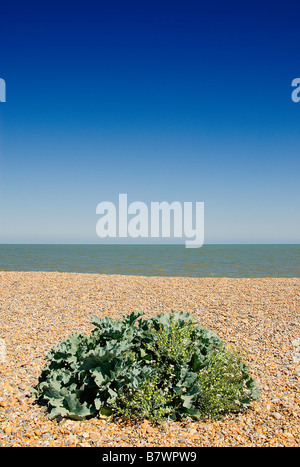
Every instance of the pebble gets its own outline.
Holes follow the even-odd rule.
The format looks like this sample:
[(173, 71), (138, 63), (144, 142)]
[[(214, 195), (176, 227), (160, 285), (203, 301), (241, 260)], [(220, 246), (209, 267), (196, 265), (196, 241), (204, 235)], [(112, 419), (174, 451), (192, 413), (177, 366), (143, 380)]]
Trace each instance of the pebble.
[[(45, 272), (0, 272), (0, 446), (63, 446), (102, 447), (125, 446), (129, 447), (150, 446), (300, 446), (300, 378), (299, 373), (300, 319), (300, 278), (259, 278), (255, 279), (152, 277)], [(45, 363), (45, 356), (49, 350), (74, 332), (89, 333), (93, 327), (91, 320), (93, 316), (110, 316), (119, 317), (136, 310), (143, 310), (146, 318), (171, 309), (192, 313), (200, 324), (218, 334), (228, 345), (243, 351), (250, 373), (258, 381), (263, 399), (252, 403), (251, 408), (243, 413), (229, 415), (220, 420), (177, 422), (169, 421), (156, 425), (147, 421), (120, 423), (95, 417), (85, 421), (61, 420), (50, 421), (44, 407), (36, 405), (29, 388), (35, 385)]]
[(281, 414), (277, 412), (272, 412), (271, 414), (275, 419), (279, 420), (283, 418), (282, 414)]

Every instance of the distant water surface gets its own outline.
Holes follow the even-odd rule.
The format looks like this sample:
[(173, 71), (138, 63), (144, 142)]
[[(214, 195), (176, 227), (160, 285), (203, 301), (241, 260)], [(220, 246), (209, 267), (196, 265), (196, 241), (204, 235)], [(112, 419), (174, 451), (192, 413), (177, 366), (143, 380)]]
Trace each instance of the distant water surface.
[(38, 244), (13, 245), (1, 244), (0, 249), (0, 271), (46, 271), (113, 274), (156, 276), (213, 277), (300, 277), (300, 245), (205, 245), (200, 248), (187, 249), (182, 245), (45, 245)]

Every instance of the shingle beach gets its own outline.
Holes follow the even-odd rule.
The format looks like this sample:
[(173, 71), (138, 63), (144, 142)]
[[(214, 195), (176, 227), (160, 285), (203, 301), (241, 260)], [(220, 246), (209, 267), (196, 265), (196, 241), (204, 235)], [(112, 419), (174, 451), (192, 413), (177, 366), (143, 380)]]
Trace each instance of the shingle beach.
[[(45, 272), (0, 272), (0, 446), (68, 446), (131, 447), (160, 446), (183, 447), (218, 446), (300, 446), (300, 278), (250, 278), (244, 279), (222, 278), (182, 278), (109, 275)], [(86, 421), (56, 420), (50, 421), (44, 408), (36, 404), (30, 393), (30, 387), (35, 385), (45, 363), (45, 356), (49, 350), (74, 332), (89, 333), (93, 327), (91, 320), (93, 316), (103, 317), (107, 315), (118, 317), (136, 310), (142, 310), (146, 318), (165, 311), (175, 310), (189, 312), (196, 317), (201, 325), (210, 329), (222, 338), (226, 343), (244, 351), (246, 363), (251, 374), (259, 384), (262, 398), (252, 403), (250, 409), (238, 415), (231, 415), (216, 421), (167, 422), (154, 426), (146, 421), (140, 423), (105, 420), (96, 417)]]

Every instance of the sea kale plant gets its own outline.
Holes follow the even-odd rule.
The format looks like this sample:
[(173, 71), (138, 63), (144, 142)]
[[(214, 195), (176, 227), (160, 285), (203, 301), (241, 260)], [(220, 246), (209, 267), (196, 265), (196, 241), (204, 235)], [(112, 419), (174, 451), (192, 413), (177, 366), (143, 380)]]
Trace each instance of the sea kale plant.
[(46, 404), (51, 418), (64, 417), (80, 420), (96, 415), (105, 416), (113, 415), (129, 418), (145, 418), (156, 422), (168, 417), (174, 420), (190, 417), (198, 419), (207, 417), (216, 418), (230, 412), (238, 412), (248, 407), (252, 400), (260, 398), (258, 386), (249, 373), (239, 354), (227, 349), (223, 341), (211, 331), (200, 326), (190, 314), (172, 311), (146, 319), (142, 318), (143, 312), (134, 312), (119, 319), (108, 317), (93, 319), (94, 328), (89, 335), (75, 333), (49, 352), (46, 364), (33, 391), (36, 398), (40, 403)]

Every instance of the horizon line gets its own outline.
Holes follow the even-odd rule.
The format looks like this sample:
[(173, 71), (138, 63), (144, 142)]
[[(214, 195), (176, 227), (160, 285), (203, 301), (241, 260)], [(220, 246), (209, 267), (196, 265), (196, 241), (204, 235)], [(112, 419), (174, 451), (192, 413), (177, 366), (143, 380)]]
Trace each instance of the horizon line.
[[(76, 245), (89, 246), (148, 246), (185, 246), (184, 243), (106, 243), (108, 244), (100, 243), (62, 243), (58, 242), (50, 243), (51, 242), (43, 243), (37, 243), (33, 242), (27, 243), (20, 242), (16, 243), (11, 243), (5, 242), (0, 244), (0, 246), (5, 245), (65, 245), (71, 245), (78, 246)], [(296, 243), (276, 243), (278, 242), (270, 243), (261, 243), (259, 242), (255, 243), (241, 242), (235, 243), (237, 242), (223, 243), (212, 243), (208, 242), (210, 243), (205, 243), (201, 246), (212, 245), (266, 245), (264, 246), (271, 245), (300, 245), (300, 242)]]

